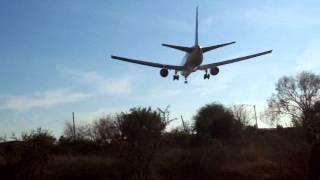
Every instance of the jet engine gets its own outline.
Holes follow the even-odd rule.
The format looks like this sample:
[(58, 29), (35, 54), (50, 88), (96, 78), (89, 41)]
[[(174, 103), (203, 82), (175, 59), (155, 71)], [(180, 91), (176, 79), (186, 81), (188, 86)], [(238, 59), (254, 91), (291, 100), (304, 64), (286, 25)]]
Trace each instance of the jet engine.
[(212, 67), (210, 70), (210, 74), (213, 75), (217, 75), (219, 72), (219, 68), (217, 67)]
[(160, 70), (160, 73), (161, 77), (167, 77), (169, 73), (168, 70), (163, 68), (163, 69)]

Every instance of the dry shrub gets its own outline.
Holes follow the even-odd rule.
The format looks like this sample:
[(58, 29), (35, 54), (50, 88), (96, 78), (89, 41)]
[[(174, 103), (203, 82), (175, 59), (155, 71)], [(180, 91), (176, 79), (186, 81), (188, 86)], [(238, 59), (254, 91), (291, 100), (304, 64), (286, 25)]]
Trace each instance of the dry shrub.
[(50, 158), (50, 154), (53, 146), (53, 142), (55, 141), (54, 137), (47, 132), (40, 129), (23, 134), (22, 139), (24, 141), (16, 141), (6, 142), (1, 144), (0, 149), (3, 161), (2, 171), (1, 175), (9, 179), (29, 179), (40, 178), (44, 175), (44, 171), (48, 163)]
[(206, 147), (182, 148), (167, 148), (163, 149), (158, 155), (156, 162), (154, 164), (155, 169), (154, 172), (154, 176), (156, 176), (160, 179), (212, 179), (219, 170), (222, 165), (224, 164), (226, 156), (223, 146), (218, 142), (216, 142)]
[(122, 175), (122, 171), (120, 167), (117, 159), (112, 158), (93, 155), (75, 155), (77, 156), (69, 155), (60, 155), (54, 157), (51, 163), (49, 164), (48, 169), (50, 172), (47, 179), (54, 179), (58, 180), (62, 179), (75, 180), (84, 179), (105, 180), (120, 180)]

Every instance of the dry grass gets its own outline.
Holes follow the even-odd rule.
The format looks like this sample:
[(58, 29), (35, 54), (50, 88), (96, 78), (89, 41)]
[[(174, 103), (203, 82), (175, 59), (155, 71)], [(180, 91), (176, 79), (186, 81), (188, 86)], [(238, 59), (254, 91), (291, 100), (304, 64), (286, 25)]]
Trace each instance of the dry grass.
[[(213, 179), (241, 179), (252, 180), (256, 179), (263, 180), (305, 179), (307, 175), (307, 169), (310, 147), (302, 138), (298, 139), (293, 134), (273, 132), (272, 133), (254, 134), (247, 135), (236, 141), (228, 141), (210, 140), (207, 142), (195, 138), (188, 135), (183, 144), (173, 145), (174, 140), (159, 147), (150, 166), (151, 175), (149, 179), (161, 180), (172, 179), (176, 180)], [(66, 179), (70, 180), (75, 179), (115, 180), (128, 179), (128, 168), (131, 165), (119, 156), (119, 152), (112, 152), (109, 149), (106, 154), (79, 154), (78, 152), (73, 155), (69, 152), (65, 154), (63, 152), (52, 156), (45, 169), (43, 177), (37, 178), (52, 179)], [(4, 167), (4, 163), (5, 157), (0, 156), (1, 167)], [(296, 135), (300, 137), (301, 133)], [(125, 151), (120, 153), (126, 153)]]

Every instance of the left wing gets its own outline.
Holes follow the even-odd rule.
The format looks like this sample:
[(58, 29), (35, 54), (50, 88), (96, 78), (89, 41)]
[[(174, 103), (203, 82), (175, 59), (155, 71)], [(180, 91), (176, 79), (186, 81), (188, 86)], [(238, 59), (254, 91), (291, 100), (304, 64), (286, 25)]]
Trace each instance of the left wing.
[(170, 65), (164, 64), (156, 63), (140, 60), (132, 59), (116, 56), (111, 56), (111, 58), (127, 62), (143, 65), (148, 66), (159, 68), (163, 68), (179, 71), (183, 71), (183, 66)]
[(228, 64), (233, 63), (240, 61), (241, 61), (253, 58), (267, 54), (272, 53), (272, 50), (268, 50), (270, 51), (267, 51), (251, 55), (237, 58), (232, 59), (228, 60), (226, 60), (214, 63), (203, 65), (198, 67), (200, 68), (197, 69), (201, 70), (205, 70), (210, 68), (219, 66)]

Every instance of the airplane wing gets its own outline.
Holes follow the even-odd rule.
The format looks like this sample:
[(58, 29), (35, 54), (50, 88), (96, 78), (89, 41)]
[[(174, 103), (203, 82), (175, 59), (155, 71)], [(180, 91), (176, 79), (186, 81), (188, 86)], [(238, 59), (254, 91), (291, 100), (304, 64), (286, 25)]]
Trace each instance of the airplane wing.
[(183, 71), (183, 66), (170, 65), (164, 64), (156, 63), (140, 60), (132, 59), (116, 56), (111, 56), (111, 58), (118, 60), (119, 60), (132, 63), (148, 66), (159, 68), (163, 68), (179, 71)]
[(203, 65), (198, 67), (200, 68), (197, 69), (201, 70), (205, 70), (210, 68), (219, 66), (228, 64), (233, 63), (240, 61), (241, 61), (253, 58), (267, 54), (272, 53), (272, 50), (268, 50), (270, 51), (267, 51), (251, 55), (237, 58), (232, 59), (228, 60), (226, 60), (214, 63)]

